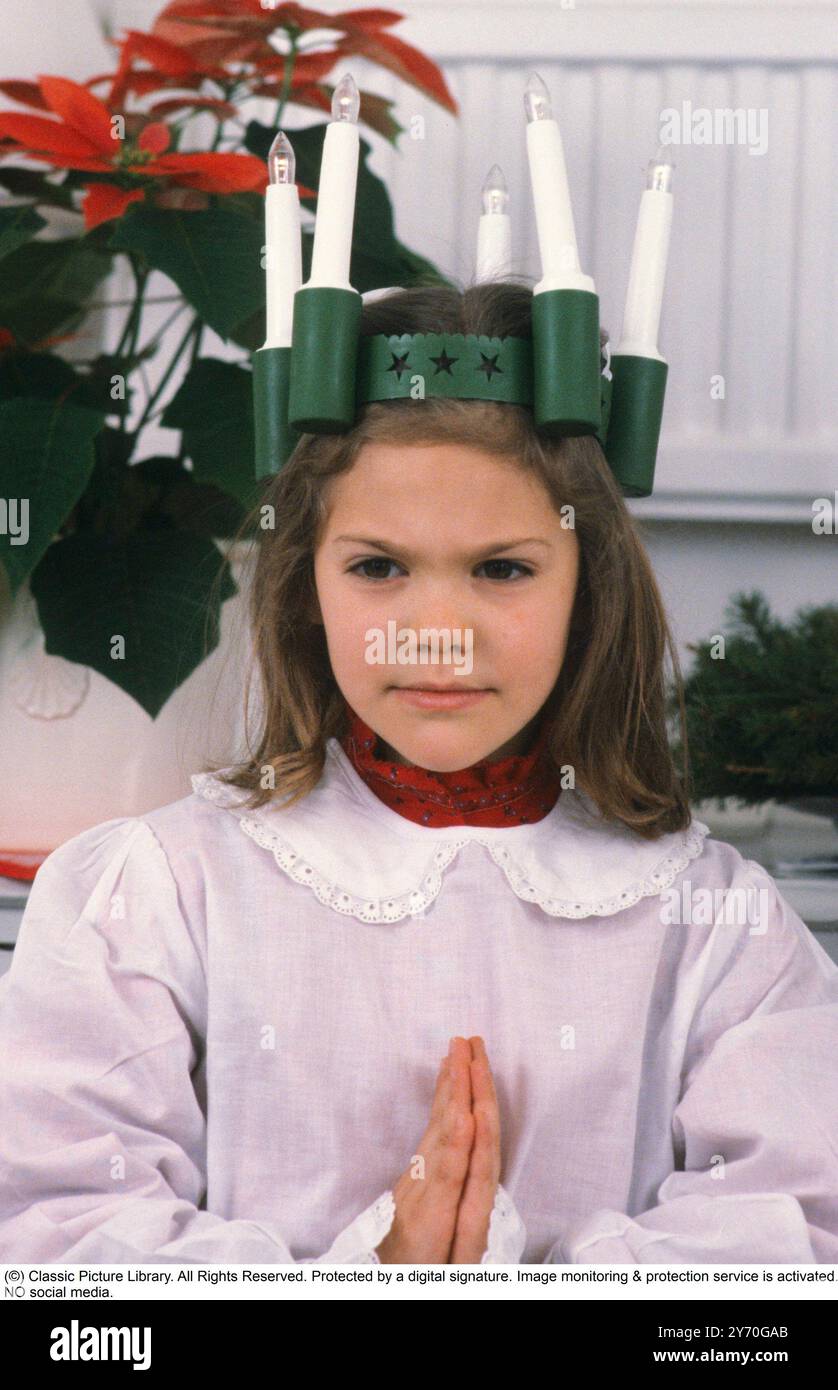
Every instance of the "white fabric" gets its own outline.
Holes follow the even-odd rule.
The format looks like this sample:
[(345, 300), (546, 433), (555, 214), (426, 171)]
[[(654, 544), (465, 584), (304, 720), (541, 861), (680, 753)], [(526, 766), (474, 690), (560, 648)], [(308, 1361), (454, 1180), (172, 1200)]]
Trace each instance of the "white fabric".
[[(552, 813), (533, 826), (428, 828), (407, 821), (378, 800), (333, 740), (321, 785), (296, 807), (242, 811), (241, 796), (202, 773), (193, 794), (143, 816), (114, 819), (77, 835), (49, 856), (33, 883), (11, 968), (0, 986), (0, 1261), (371, 1262), (392, 1221), (394, 1182), (409, 1165), (428, 1121), (438, 1066), (453, 1034), (484, 1037), (498, 1090), (503, 1167), (482, 1262), (743, 1261), (838, 1262), (838, 971), (763, 869), (698, 826), (651, 843), (600, 820), (584, 796), (564, 791)], [(659, 893), (671, 884), (695, 897), (701, 888), (762, 891), (767, 908), (759, 927), (732, 924), (719, 908), (704, 925), (669, 924)]]
[[(244, 832), (273, 853), (278, 866), (296, 881), (312, 889), (321, 902), (363, 921), (397, 921), (426, 909), (440, 893), (445, 869), (465, 845), (475, 841), (485, 846), (518, 897), (537, 903), (548, 915), (574, 918), (610, 914), (670, 885), (680, 870), (701, 853), (708, 827), (696, 820), (689, 830), (644, 842), (621, 825), (604, 821), (588, 797), (575, 790), (563, 791), (551, 812), (533, 825), (495, 827), (421, 827), (386, 807), (362, 781), (338, 741), (332, 739), (323, 778), (313, 792), (295, 807), (291, 823), (277, 804), (251, 815), (240, 806), (247, 794), (205, 773), (192, 776), (192, 785), (202, 796), (239, 814)], [(351, 836), (344, 835), (335, 803), (352, 830)]]

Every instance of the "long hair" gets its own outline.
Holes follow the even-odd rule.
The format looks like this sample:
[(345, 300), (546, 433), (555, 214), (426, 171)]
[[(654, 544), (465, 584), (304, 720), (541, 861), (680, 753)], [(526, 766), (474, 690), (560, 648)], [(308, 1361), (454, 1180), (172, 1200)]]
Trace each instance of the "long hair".
[[(248, 606), (254, 657), (245, 682), (245, 728), (249, 731), (249, 699), (253, 664), (257, 666), (261, 690), (259, 726), (253, 741), (248, 734), (248, 758), (228, 769), (222, 780), (251, 793), (242, 803), (253, 810), (274, 799), (289, 808), (315, 788), (324, 768), (327, 741), (347, 732), (346, 703), (331, 670), (323, 626), (311, 620), (315, 604), (314, 555), (326, 516), (329, 481), (350, 468), (366, 442), (462, 444), (508, 458), (540, 479), (556, 509), (570, 504), (580, 551), (579, 575), (564, 662), (543, 713), (551, 722), (547, 747), (556, 767), (572, 766), (577, 787), (588, 794), (599, 810), (650, 840), (690, 824), (686, 789), (686, 723), (677, 655), (653, 572), (631, 516), (598, 442), (592, 435), (548, 440), (536, 434), (531, 410), (506, 403), (431, 397), (367, 403), (350, 431), (336, 435), (303, 435), (281, 471), (267, 479), (258, 503), (242, 527), (257, 537)], [(519, 277), (468, 286), (418, 285), (362, 306), (361, 334), (446, 333), (531, 337), (532, 288)], [(678, 700), (685, 781), (676, 770), (667, 730), (666, 656), (671, 662)], [(275, 525), (259, 527), (267, 506)]]

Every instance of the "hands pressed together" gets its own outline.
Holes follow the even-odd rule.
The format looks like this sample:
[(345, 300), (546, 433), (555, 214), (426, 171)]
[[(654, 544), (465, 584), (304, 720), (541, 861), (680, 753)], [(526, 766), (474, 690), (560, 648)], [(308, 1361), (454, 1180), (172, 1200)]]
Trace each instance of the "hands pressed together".
[(413, 1161), (394, 1186), (395, 1215), (389, 1233), (376, 1249), (381, 1263), (479, 1263), (486, 1248), (489, 1222), (500, 1177), (500, 1121), (494, 1084), (483, 1039), (477, 1036), (467, 1039), (454, 1037), (439, 1070), (429, 1123), (416, 1154), (424, 1160), (424, 1176), (415, 1175)]

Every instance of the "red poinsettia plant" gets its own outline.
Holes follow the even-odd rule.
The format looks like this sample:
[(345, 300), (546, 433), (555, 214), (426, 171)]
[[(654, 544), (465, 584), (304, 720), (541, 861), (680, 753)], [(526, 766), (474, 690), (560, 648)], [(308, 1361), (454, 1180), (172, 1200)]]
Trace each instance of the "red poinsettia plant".
[[(356, 55), (385, 68), (454, 115), (458, 109), (436, 64), (391, 32), (403, 15), (382, 8), (327, 13), (275, 0), (169, 0), (147, 34), (133, 29), (111, 40), (119, 54), (115, 71), (79, 83), (57, 75), (0, 80), (0, 92), (19, 108), (0, 112), (0, 492), (8, 524), (0, 530), (0, 562), (13, 596), (27, 581), (38, 608), (47, 651), (95, 668), (133, 696), (152, 717), (218, 641), (219, 606), (236, 588), (214, 541), (234, 534), (259, 493), (254, 474), (249, 356), (265, 338), (263, 246), (267, 154), (288, 107), (312, 108), (319, 120), (292, 132), (302, 206), (315, 212), (321, 149), (335, 84), (329, 74)], [(361, 138), (351, 279), (358, 291), (442, 276), (397, 240), (385, 187), (366, 165), (371, 146)], [(119, 257), (130, 264), (134, 286), (117, 346), (86, 361), (69, 361), (55, 350), (78, 333)], [(362, 91), (359, 123), (394, 144), (402, 130), (387, 99)], [(173, 310), (161, 328), (144, 338), (153, 274), (167, 276)], [(154, 420), (180, 433), (178, 456), (143, 456), (143, 436)], [(206, 328), (243, 349), (240, 363), (201, 354)], [(78, 217), (78, 233), (57, 240), (41, 235), (53, 208)], [(216, 123), (210, 149), (185, 149), (196, 116), (208, 116)], [(244, 118), (242, 106), (255, 97), (277, 102), (270, 124)], [(152, 391), (145, 366), (166, 347), (168, 355)], [(110, 660), (112, 633), (126, 635), (125, 660)], [(183, 314), (188, 321), (179, 341), (170, 347), (169, 328)], [(311, 234), (303, 231), (303, 272), (310, 270)]]

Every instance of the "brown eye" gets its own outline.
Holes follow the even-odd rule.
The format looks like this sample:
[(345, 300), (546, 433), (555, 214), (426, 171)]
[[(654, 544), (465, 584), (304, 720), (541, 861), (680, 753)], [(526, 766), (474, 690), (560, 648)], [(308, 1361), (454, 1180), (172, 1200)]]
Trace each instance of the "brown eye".
[[(504, 559), (498, 559), (485, 562), (480, 568), (499, 566), (519, 570), (523, 576), (531, 576), (533, 572), (530, 568), (519, 563)], [(495, 573), (488, 577), (498, 579), (505, 579), (509, 577), (508, 574), (499, 574)]]
[(394, 577), (380, 572), (373, 574), (360, 572), (364, 567), (377, 565), (386, 568), (397, 563), (384, 557), (369, 557), (350, 567), (349, 573), (359, 573), (359, 577), (370, 579), (385, 579)]

